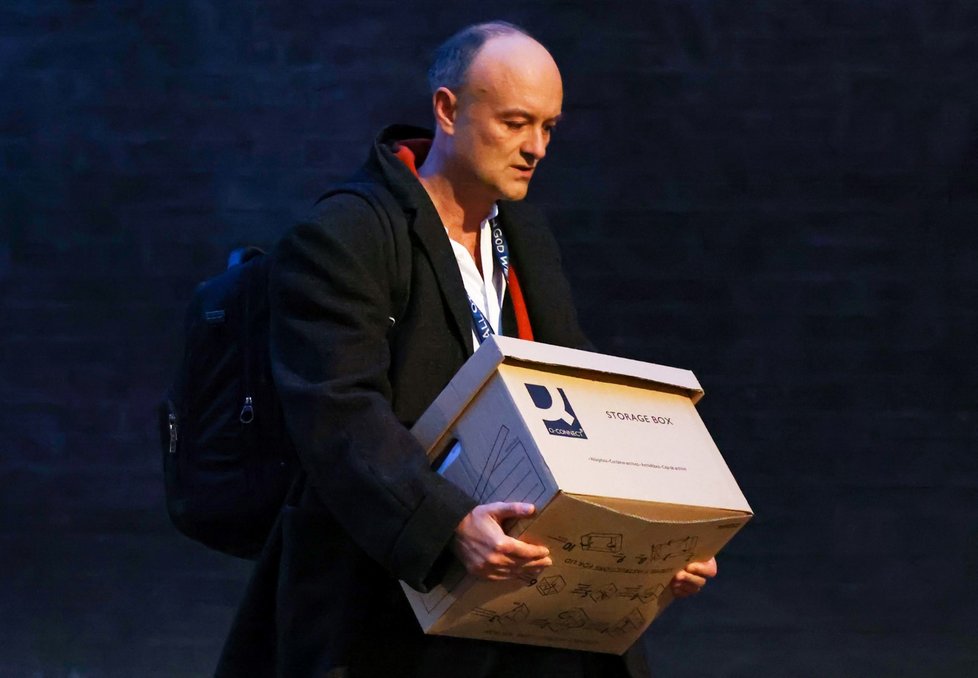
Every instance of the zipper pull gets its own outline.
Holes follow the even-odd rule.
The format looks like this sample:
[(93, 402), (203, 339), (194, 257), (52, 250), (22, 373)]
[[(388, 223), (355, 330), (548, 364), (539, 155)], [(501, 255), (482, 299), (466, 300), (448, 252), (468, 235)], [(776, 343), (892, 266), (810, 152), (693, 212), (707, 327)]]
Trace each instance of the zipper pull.
[(240, 421), (245, 424), (251, 423), (254, 418), (253, 401), (251, 396), (246, 396), (239, 417)]
[(174, 412), (169, 412), (168, 417), (169, 447), (168, 451), (170, 455), (175, 454), (178, 440), (178, 429), (177, 418)]

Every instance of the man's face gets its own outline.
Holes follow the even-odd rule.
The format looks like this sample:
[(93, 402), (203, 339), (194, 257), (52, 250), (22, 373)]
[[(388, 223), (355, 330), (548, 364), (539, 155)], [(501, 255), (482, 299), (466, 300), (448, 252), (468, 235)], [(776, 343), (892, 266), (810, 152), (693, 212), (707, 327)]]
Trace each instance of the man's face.
[(525, 197), (529, 183), (550, 142), (552, 131), (561, 115), (562, 86), (558, 70), (549, 54), (537, 43), (522, 36), (508, 36), (490, 40), (483, 46), (469, 70), (466, 83), (458, 94), (453, 137), (453, 161), (459, 178), (470, 189), (491, 199), (519, 200)]

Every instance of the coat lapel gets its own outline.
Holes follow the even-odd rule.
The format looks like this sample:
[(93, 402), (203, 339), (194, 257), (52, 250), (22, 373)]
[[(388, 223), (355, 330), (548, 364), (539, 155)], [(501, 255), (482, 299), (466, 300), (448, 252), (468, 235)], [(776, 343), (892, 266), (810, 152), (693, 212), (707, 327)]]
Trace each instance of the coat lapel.
[(417, 179), (405, 165), (393, 155), (387, 147), (388, 139), (405, 138), (425, 138), (431, 136), (429, 131), (408, 126), (394, 126), (381, 133), (375, 146), (375, 157), (381, 178), (404, 209), (411, 230), (431, 265), (445, 305), (448, 309), (456, 337), (463, 347), (467, 357), (473, 353), (471, 334), (471, 316), (467, 303), (467, 297), (457, 263), (444, 227), (433, 204)]
[(467, 296), (458, 266), (447, 235), (438, 215), (433, 208), (422, 205), (418, 207), (412, 225), (412, 229), (429, 261), (442, 294), (443, 302), (449, 310), (457, 337), (464, 347), (466, 356), (470, 356), (473, 351), (471, 336), (472, 317), (467, 304)]

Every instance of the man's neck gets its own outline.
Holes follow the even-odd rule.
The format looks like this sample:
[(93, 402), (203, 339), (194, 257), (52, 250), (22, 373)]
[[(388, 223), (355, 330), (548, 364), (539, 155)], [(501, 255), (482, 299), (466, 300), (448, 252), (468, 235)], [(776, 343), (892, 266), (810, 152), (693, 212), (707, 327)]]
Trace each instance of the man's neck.
[(453, 180), (453, 174), (433, 148), (418, 171), (420, 180), (427, 192), (451, 238), (464, 245), (478, 262), (478, 239), (481, 222), (489, 215), (494, 201), (489, 196), (477, 195), (472, 190), (467, 191), (464, 181)]

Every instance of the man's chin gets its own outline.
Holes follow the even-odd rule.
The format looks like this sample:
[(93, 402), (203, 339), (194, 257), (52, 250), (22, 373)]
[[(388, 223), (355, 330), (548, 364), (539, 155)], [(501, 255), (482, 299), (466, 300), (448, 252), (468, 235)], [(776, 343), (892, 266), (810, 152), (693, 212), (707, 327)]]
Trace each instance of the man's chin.
[(528, 182), (522, 182), (518, 184), (506, 186), (505, 191), (502, 196), (502, 199), (509, 201), (519, 201), (524, 199), (528, 192)]

